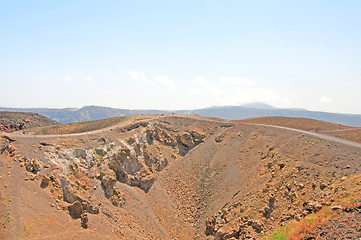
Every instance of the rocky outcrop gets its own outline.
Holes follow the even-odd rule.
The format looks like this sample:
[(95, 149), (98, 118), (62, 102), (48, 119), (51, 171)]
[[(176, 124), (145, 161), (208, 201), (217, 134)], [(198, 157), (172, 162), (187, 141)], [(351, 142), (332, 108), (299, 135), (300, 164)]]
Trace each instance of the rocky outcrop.
[(113, 194), (110, 199), (113, 205), (118, 207), (122, 207), (123, 206), (125, 202), (125, 198), (123, 193), (120, 192), (118, 188), (114, 187), (113, 190)]
[(72, 204), (68, 206), (68, 211), (70, 216), (74, 219), (80, 218), (82, 214), (83, 210), (83, 207), (79, 200), (76, 201)]
[(63, 197), (64, 201), (69, 202), (67, 203), (72, 203), (79, 199), (77, 190), (69, 183), (64, 181), (62, 184), (63, 193)]
[(1, 154), (7, 150), (9, 146), (10, 142), (7, 138), (1, 137), (0, 140), (0, 154)]
[(177, 145), (179, 149), (179, 154), (182, 156), (186, 155), (190, 150), (199, 144), (203, 142), (203, 140), (205, 137), (205, 135), (198, 133), (194, 131), (188, 131), (190, 132), (185, 132), (180, 135), (177, 137), (178, 141), (178, 143)]
[(100, 178), (102, 183), (102, 187), (104, 188), (106, 196), (110, 198), (113, 194), (113, 189), (116, 183), (117, 179), (115, 172), (107, 167), (103, 167), (102, 172), (101, 170)]
[[(47, 188), (52, 192), (57, 191), (53, 195), (60, 199), (62, 193), (62, 198), (66, 203), (70, 204), (67, 209), (72, 218), (76, 219), (80, 218), (82, 227), (88, 228), (88, 214), (98, 214), (100, 210), (98, 205), (93, 202), (91, 194), (93, 188), (94, 192), (98, 186), (91, 186), (89, 179), (99, 180), (105, 196), (111, 204), (117, 207), (123, 207), (126, 202), (124, 194), (116, 187), (118, 182), (137, 187), (146, 192), (150, 190), (156, 180), (157, 172), (161, 171), (167, 167), (171, 159), (175, 159), (178, 154), (183, 156), (199, 144), (203, 142), (205, 135), (194, 131), (177, 131), (165, 128), (156, 124), (150, 125), (144, 123), (132, 125), (120, 130), (129, 132), (136, 129), (134, 134), (116, 142), (111, 142), (109, 139), (101, 138), (96, 141), (96, 146), (90, 149), (74, 148), (63, 148), (55, 145), (42, 142), (41, 146), (45, 146), (49, 150), (44, 152), (52, 166), (58, 166), (61, 170), (51, 176), (55, 179), (59, 179), (59, 183), (53, 183), (52, 178), (47, 175), (42, 177), (40, 187)], [(36, 159), (27, 163), (29, 171), (38, 171), (40, 164)], [(46, 171), (53, 170), (51, 168)]]
[(31, 172), (36, 174), (36, 173), (40, 171), (41, 167), (41, 165), (39, 161), (35, 158), (34, 158), (30, 160), (25, 162), (25, 166), (27, 171)]

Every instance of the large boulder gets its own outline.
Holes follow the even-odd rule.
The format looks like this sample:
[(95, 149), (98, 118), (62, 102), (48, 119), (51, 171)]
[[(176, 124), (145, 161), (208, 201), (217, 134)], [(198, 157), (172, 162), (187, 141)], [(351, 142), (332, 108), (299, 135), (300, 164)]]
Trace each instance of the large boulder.
[(45, 188), (49, 185), (50, 179), (48, 176), (43, 176), (41, 182), (40, 186), (42, 187), (40, 188)]
[(194, 144), (193, 139), (191, 134), (187, 132), (186, 132), (181, 135), (180, 134), (179, 140), (185, 147), (190, 148), (194, 146)]
[(78, 200), (76, 201), (72, 204), (68, 206), (68, 211), (70, 216), (74, 219), (80, 218), (83, 212), (83, 208), (81, 203)]

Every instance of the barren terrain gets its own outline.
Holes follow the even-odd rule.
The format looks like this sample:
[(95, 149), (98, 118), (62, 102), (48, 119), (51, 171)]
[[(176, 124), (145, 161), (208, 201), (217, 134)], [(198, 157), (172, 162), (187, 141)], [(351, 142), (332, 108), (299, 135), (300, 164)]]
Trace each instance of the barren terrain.
[[(142, 115), (109, 120), (112, 124), (106, 123), (66, 125), (33, 131), (25, 134), (7, 132), (0, 140), (0, 238), (5, 239), (261, 239), (355, 239), (361, 237), (360, 214), (361, 172), (361, 144), (353, 141), (359, 139), (358, 130), (354, 130), (354, 139), (343, 133), (354, 128), (310, 120), (266, 118), (258, 121), (228, 121), (197, 116), (171, 115)], [(57, 135), (40, 135), (50, 133)]]
[(25, 129), (39, 127), (44, 126), (56, 125), (60, 124), (56, 122), (41, 115), (34, 113), (12, 112), (0, 112), (0, 131), (5, 132), (10, 132), (17, 131)]

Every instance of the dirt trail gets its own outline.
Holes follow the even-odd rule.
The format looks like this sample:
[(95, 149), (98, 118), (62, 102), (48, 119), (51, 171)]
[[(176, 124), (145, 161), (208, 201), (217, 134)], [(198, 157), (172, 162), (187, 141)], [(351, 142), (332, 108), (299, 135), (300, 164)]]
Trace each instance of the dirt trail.
[(319, 133), (308, 131), (297, 129), (286, 127), (270, 125), (260, 124), (245, 124), (248, 125), (255, 125), (269, 127), (274, 128), (283, 129), (295, 132), (306, 134), (321, 138), (327, 140), (332, 141), (337, 143), (346, 145), (352, 147), (361, 148), (361, 144), (359, 143), (332, 136), (320, 133)]
[[(24, 134), (0, 132), (0, 133), (9, 137), (30, 138), (45, 139), (52, 138), (65, 137), (69, 137), (82, 136), (92, 134), (97, 134), (101, 133), (133, 123), (134, 121), (152, 120), (152, 121), (157, 119), (169, 117), (168, 115), (162, 116), (155, 115), (150, 117), (138, 117), (134, 119), (131, 117), (126, 121), (109, 127), (97, 130), (80, 133), (67, 134), (47, 135)], [(287, 130), (300, 133), (307, 134), (327, 140), (353, 147), (361, 148), (361, 144), (359, 143), (332, 136), (326, 134), (303, 130), (294, 128), (279, 126), (263, 124), (251, 123), (231, 123), (227, 120), (223, 121), (207, 119), (205, 118), (201, 119), (191, 116), (190, 118), (197, 119), (195, 120), (224, 124), (239, 125), (260, 126), (275, 128)], [(322, 130), (322, 132), (334, 132), (339, 131), (360, 130), (358, 129), (342, 129), (340, 130)], [(178, 117), (183, 118), (184, 116), (171, 115), (174, 117)]]

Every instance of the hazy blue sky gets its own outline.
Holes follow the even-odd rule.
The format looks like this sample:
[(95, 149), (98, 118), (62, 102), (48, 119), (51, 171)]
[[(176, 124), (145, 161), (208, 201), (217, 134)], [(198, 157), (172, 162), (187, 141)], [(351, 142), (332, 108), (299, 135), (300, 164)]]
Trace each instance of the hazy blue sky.
[(1, 1), (0, 10), (0, 107), (80, 107), (86, 105), (97, 105), (121, 108), (150, 109), (189, 109), (220, 105), (237, 105), (251, 102), (260, 101), (279, 107), (295, 107), (334, 112), (361, 113), (361, 1), (334, 0), (316, 1), (273, 1), (269, 0), (227, 1), (81, 1), (19, 1)]

